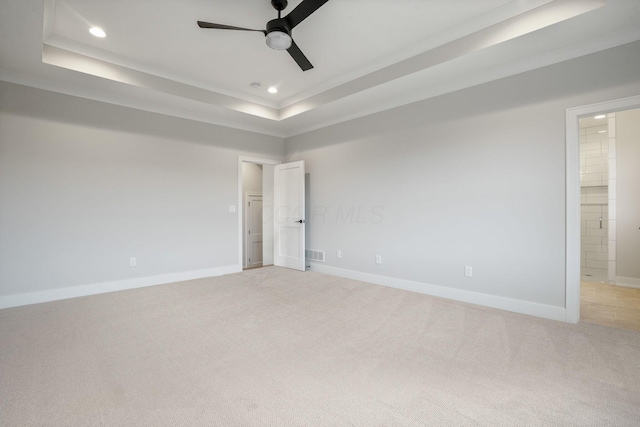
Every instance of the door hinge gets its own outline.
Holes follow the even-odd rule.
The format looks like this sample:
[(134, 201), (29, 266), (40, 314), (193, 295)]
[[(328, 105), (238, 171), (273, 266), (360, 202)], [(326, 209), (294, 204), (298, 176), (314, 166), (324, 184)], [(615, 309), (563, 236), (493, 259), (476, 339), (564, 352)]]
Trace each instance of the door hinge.
[(248, 232), (249, 236), (251, 233), (251, 231), (249, 229)]
[(248, 205), (249, 207), (251, 202), (249, 200)]

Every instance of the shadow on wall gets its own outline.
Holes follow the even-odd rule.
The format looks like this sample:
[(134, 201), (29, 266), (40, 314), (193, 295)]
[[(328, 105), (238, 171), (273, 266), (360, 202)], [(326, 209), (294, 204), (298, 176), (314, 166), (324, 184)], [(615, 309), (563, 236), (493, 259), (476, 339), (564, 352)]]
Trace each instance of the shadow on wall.
[[(321, 129), (287, 139), (286, 152), (288, 156), (310, 149), (360, 140), (366, 140), (372, 136), (378, 138), (387, 134), (397, 135), (401, 129), (447, 122), (469, 117), (550, 101), (574, 95), (584, 94), (584, 87), (596, 87), (603, 91), (608, 88), (637, 82), (637, 71), (640, 67), (640, 42), (633, 42), (632, 46), (637, 55), (629, 55), (630, 46), (626, 45), (527, 72), (403, 106), (331, 126), (333, 139), (327, 141), (327, 134)], [(594, 62), (601, 64), (626, 64), (622, 66), (606, 68), (606, 77), (596, 70), (589, 72), (584, 72), (593, 68)], [(564, 120), (564, 110), (559, 112), (560, 120)], [(389, 123), (389, 113), (393, 113), (393, 123)]]
[(263, 154), (271, 156), (276, 146), (284, 156), (284, 141), (280, 138), (230, 128), (116, 105), (4, 82), (0, 82), (0, 112), (5, 112), (90, 127), (148, 135), (240, 151), (246, 151), (255, 154)]

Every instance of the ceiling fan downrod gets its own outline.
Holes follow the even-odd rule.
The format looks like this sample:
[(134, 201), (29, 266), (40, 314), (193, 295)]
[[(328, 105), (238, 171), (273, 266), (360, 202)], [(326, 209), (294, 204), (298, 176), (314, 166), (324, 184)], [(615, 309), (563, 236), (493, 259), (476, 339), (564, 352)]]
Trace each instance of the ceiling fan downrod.
[(271, 0), (271, 3), (274, 8), (278, 11), (278, 19), (282, 18), (281, 17), (281, 11), (285, 9), (288, 5), (288, 1), (286, 0)]

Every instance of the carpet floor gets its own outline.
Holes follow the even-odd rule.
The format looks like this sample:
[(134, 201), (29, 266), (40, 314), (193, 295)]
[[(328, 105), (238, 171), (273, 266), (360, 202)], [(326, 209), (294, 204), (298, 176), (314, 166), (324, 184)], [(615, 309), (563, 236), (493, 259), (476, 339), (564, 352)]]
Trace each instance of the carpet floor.
[(270, 267), (224, 276), (0, 310), (0, 426), (482, 426), (638, 426), (640, 422), (640, 333), (590, 324), (570, 325), (315, 273)]

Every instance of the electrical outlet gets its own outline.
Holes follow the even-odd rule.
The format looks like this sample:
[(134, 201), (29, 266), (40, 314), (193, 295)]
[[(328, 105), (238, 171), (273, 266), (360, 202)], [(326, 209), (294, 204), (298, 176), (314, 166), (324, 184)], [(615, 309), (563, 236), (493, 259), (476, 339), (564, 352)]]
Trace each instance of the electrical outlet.
[(130, 260), (130, 267), (136, 267), (137, 265), (137, 259), (135, 257), (131, 257)]
[(376, 255), (375, 260), (376, 264), (382, 264), (382, 259), (381, 255)]
[(465, 276), (468, 277), (472, 277), (473, 273), (473, 271), (472, 266), (465, 266)]
[(342, 254), (341, 250), (337, 250), (336, 252), (336, 256), (339, 260), (342, 256)]

